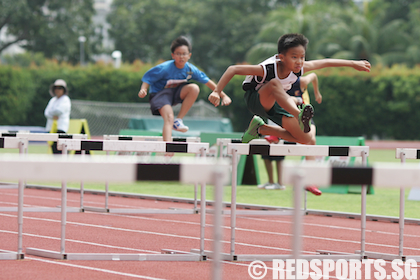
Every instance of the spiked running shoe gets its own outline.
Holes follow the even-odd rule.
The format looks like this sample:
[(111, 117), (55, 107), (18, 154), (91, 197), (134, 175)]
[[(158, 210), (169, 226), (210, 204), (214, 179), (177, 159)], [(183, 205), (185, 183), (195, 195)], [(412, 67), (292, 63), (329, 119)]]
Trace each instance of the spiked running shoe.
[(245, 132), (242, 137), (242, 143), (249, 143), (251, 140), (259, 138), (260, 136), (258, 132), (258, 128), (265, 124), (263, 120), (263, 119), (258, 116), (255, 115), (252, 119), (247, 130)]
[(314, 111), (312, 105), (308, 104), (302, 104), (302, 108), (300, 113), (299, 116), (299, 120), (300, 128), (306, 133), (310, 132), (311, 128), (310, 126), (311, 124), (310, 120), (311, 120), (314, 115)]
[(265, 136), (264, 139), (265, 137), (266, 141), (270, 143), (271, 145), (271, 143), (275, 143), (275, 144), (279, 143), (279, 138), (275, 136)]
[(323, 193), (315, 186), (309, 186), (305, 188), (305, 190), (310, 192), (317, 196), (319, 196)]

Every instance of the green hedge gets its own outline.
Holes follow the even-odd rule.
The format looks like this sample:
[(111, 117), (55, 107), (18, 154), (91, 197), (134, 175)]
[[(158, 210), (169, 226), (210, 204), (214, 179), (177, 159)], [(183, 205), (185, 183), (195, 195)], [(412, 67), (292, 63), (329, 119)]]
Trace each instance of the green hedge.
[(36, 82), (36, 94), (39, 98), (34, 101), (35, 105), (31, 113), (33, 117), (26, 125), (43, 125), (45, 122), (43, 111), (50, 98), (48, 91), (50, 85), (54, 80), (59, 78), (63, 79), (68, 83), (69, 95), (71, 99), (100, 101), (111, 102), (148, 102), (148, 100), (138, 98), (137, 94), (140, 88), (142, 75), (150, 68), (150, 65), (137, 65), (126, 67), (116, 70), (110, 65), (92, 65), (85, 67), (75, 67), (67, 65), (60, 65), (54, 64), (49, 67), (35, 68), (30, 69), (29, 71)]
[(5, 125), (17, 125), (26, 123), (30, 117), (29, 113), (33, 107), (33, 101), (35, 93), (33, 80), (30, 74), (27, 70), (6, 66), (2, 66), (0, 69), (0, 124)]
[[(349, 69), (332, 69), (317, 71), (323, 101), (320, 105), (315, 102), (310, 86), (310, 92), (315, 110), (315, 121), (317, 125), (317, 134), (328, 136), (364, 136), (368, 139), (377, 136), (383, 139), (391, 139), (412, 140), (420, 138), (419, 122), (420, 118), (420, 83), (420, 67), (412, 69), (400, 66), (390, 68), (374, 68), (371, 73), (362, 73)], [(71, 99), (119, 102), (148, 102), (148, 98), (142, 99), (138, 98), (137, 94), (141, 84), (141, 77), (152, 65), (136, 62), (130, 65), (124, 65), (119, 69), (115, 69), (110, 65), (99, 64), (79, 67), (50, 62), (46, 65), (39, 67), (18, 68), (0, 65), (0, 125), (32, 125), (41, 126), (45, 125), (44, 109), (50, 98), (48, 91), (49, 85), (59, 78), (65, 79), (68, 84)], [(235, 131), (243, 131), (247, 126), (252, 115), (245, 107), (241, 85), (244, 77), (237, 76), (226, 86), (225, 91), (234, 101), (229, 107), (219, 107), (220, 112), (231, 120)], [(205, 85), (200, 85), (201, 90), (199, 99), (206, 99), (210, 91)]]
[(320, 89), (323, 99), (322, 104), (313, 103), (315, 110), (315, 121), (317, 125), (317, 135), (363, 136), (370, 138), (377, 136), (383, 139), (414, 140), (420, 138), (420, 132), (418, 122), (420, 118), (420, 111), (418, 110), (420, 103), (420, 68), (410, 69), (397, 66), (390, 69), (373, 69), (371, 74), (363, 73), (355, 73), (350, 71), (342, 72), (337, 71), (332, 73), (324, 70), (319, 73)]

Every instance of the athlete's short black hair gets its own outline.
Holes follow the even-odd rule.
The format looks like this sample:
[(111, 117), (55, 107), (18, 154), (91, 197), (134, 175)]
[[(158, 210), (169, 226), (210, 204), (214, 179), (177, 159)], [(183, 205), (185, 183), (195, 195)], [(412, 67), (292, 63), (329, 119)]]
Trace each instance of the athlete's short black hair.
[(188, 39), (184, 36), (181, 36), (177, 38), (171, 43), (171, 52), (174, 53), (175, 49), (181, 46), (187, 46), (190, 53), (191, 51), (191, 45)]
[(278, 54), (284, 53), (282, 54), (284, 54), (291, 48), (296, 47), (301, 45), (302, 46), (306, 49), (307, 45), (309, 41), (304, 35), (295, 33), (290, 33), (292, 34), (286, 34), (281, 36), (278, 41)]

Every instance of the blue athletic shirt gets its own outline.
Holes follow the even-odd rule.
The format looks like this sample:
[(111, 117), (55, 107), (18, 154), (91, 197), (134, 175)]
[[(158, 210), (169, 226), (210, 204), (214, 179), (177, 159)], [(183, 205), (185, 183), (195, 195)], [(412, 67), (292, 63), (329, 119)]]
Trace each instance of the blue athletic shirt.
[(187, 62), (182, 69), (177, 68), (174, 60), (169, 60), (158, 65), (150, 69), (146, 72), (142, 78), (142, 81), (150, 85), (150, 93), (154, 93), (159, 92), (165, 88), (169, 88), (178, 86), (180, 84), (188, 82), (192, 79), (198, 82), (205, 84), (210, 80), (205, 73), (201, 71), (195, 66)]

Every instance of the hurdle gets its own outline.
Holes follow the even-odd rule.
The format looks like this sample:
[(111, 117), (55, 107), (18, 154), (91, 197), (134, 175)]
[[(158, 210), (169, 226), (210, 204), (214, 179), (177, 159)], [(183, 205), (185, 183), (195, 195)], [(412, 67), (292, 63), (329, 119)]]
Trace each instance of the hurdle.
[[(403, 246), (404, 242), (404, 228), (405, 220), (404, 216), (405, 202), (405, 187), (400, 187), (400, 193), (399, 214), (399, 244), (398, 255), (388, 254), (383, 254), (372, 252), (366, 252), (366, 255), (371, 258), (378, 258), (386, 260), (393, 260), (396, 258), (400, 258), (404, 261), (408, 259), (413, 259), (420, 262), (420, 256), (404, 256), (404, 250)], [(396, 148), (396, 159), (401, 159), (401, 166), (405, 165), (407, 159), (420, 159), (420, 150), (411, 148)], [(412, 186), (419, 183), (413, 181)]]
[[(87, 139), (87, 135), (85, 134), (75, 134), (43, 133), (32, 133), (24, 131), (10, 131), (6, 132), (1, 132), (1, 137), (5, 137), (20, 138), (26, 139), (29, 141), (53, 141), (55, 142), (59, 140), (57, 139)], [(24, 151), (27, 152), (27, 146)]]
[[(227, 149), (228, 144), (235, 143), (242, 143), (242, 140), (238, 138), (239, 139), (231, 138), (217, 138), (216, 140), (216, 144), (218, 148), (219, 155), (217, 156), (221, 157), (225, 157), (228, 155), (227, 150), (225, 154), (225, 152), (221, 152), (219, 151), (223, 151), (226, 146)], [(269, 144), (268, 140), (262, 139), (252, 139), (249, 144)], [(297, 143), (285, 141), (284, 139), (279, 139), (279, 145), (290, 144), (295, 144)]]
[[(159, 152), (190, 153), (198, 155), (205, 156), (209, 146), (209, 143), (184, 143), (174, 142), (152, 141), (135, 141), (113, 140), (74, 140), (62, 139), (58, 141), (57, 147), (65, 153), (68, 151), (73, 150), (78, 151), (97, 150), (109, 152)], [(137, 213), (150, 214), (154, 213), (167, 214), (193, 214), (197, 213), (197, 202), (194, 203), (194, 209), (190, 210), (184, 210), (180, 209), (174, 210), (159, 210), (137, 209), (110, 209), (108, 206), (108, 195), (109, 197), (108, 183), (105, 186), (105, 208), (101, 209), (100, 208), (84, 207), (82, 202), (81, 204), (81, 208), (87, 211), (96, 211), (118, 213)], [(201, 208), (205, 207), (205, 190), (205, 186), (204, 182), (201, 186)], [(195, 197), (197, 197), (196, 192), (195, 193)]]
[[(295, 190), (302, 189), (306, 184), (313, 183), (320, 185), (349, 184), (359, 185), (373, 185), (376, 187), (392, 187), (399, 186), (403, 189), (411, 187), (419, 182), (420, 178), (420, 167), (417, 165), (376, 164), (371, 167), (362, 166), (358, 167), (334, 167), (325, 163), (319, 164), (307, 162), (303, 164), (297, 164), (287, 163), (283, 168), (283, 180), (287, 183), (294, 183)], [(294, 252), (293, 258), (303, 258), (300, 252), (301, 244), (301, 240), (302, 224), (295, 222), (295, 227), (300, 226), (294, 230), (293, 244)], [(376, 253), (376, 257), (364, 251), (355, 251), (356, 255), (362, 258), (373, 257), (383, 258), (384, 254)], [(329, 259), (335, 258), (339, 255), (327, 255)], [(419, 257), (411, 256), (409, 258), (418, 261)], [(296, 182), (296, 176), (301, 176), (300, 181)], [(301, 217), (295, 216), (295, 221)], [(294, 195), (299, 196), (299, 191)], [(295, 202), (300, 200), (295, 198)], [(315, 258), (320, 258), (318, 254)], [(342, 256), (337, 257), (342, 259)]]
[[(235, 254), (235, 238), (236, 218), (237, 214), (255, 215), (265, 215), (269, 214), (278, 215), (291, 215), (291, 211), (271, 211), (254, 211), (250, 210), (242, 211), (236, 211), (237, 167), (237, 155), (252, 155), (257, 154), (264, 155), (287, 156), (339, 156), (362, 157), (362, 165), (367, 165), (367, 157), (369, 154), (369, 146), (341, 146), (307, 145), (288, 145), (266, 144), (258, 144), (262, 142), (258, 142), (255, 144), (242, 144), (228, 143), (227, 153), (232, 155), (232, 173), (231, 212), (231, 229), (230, 254), (225, 256), (225, 260), (236, 260), (245, 261), (256, 260), (245, 255), (240, 256)], [(367, 186), (362, 184), (361, 215), (361, 251), (364, 255), (365, 247), (366, 219), (366, 200)], [(272, 256), (267, 256), (265, 260), (273, 260)], [(299, 211), (302, 215), (305, 211), (294, 209), (292, 211)]]
[[(304, 259), (308, 260), (317, 259), (323, 259), (334, 260), (343, 259), (348, 260), (355, 259), (360, 260), (368, 258), (363, 251), (357, 251), (353, 254), (336, 252), (330, 254), (302, 255), (302, 243), (303, 221), (300, 209), (301, 207), (302, 193), (305, 186), (309, 184), (325, 185), (328, 186), (338, 184), (371, 185), (382, 187), (387, 187), (402, 186), (402, 188), (407, 188), (420, 181), (420, 166), (414, 165), (376, 164), (371, 167), (364, 166), (354, 167), (335, 167), (328, 163), (305, 162), (297, 163), (286, 162), (282, 167), (283, 181), (288, 184), (292, 184), (294, 189), (293, 231), (292, 248), (292, 255), (264, 255), (252, 254), (244, 255), (238, 260), (245, 261), (255, 261), (253, 260), (266, 261), (277, 259), (285, 260), (292, 259)], [(207, 254), (210, 258), (215, 257), (225, 259), (228, 254), (218, 253), (207, 252)], [(222, 227), (217, 227), (215, 235), (222, 233)]]
[[(26, 139), (28, 143), (24, 147), (20, 153), (28, 153), (28, 147), (29, 141), (44, 141), (42, 142), (52, 141), (56, 142), (60, 139), (87, 139), (87, 134), (76, 134), (42, 133), (32, 133), (25, 131), (9, 131), (7, 132), (2, 132), (1, 135), (2, 137), (10, 139)], [(60, 212), (60, 209), (48, 208), (44, 208), (24, 207), (24, 212)], [(17, 207), (9, 207), (7, 208), (0, 208), (0, 211), (16, 211)], [(72, 208), (67, 210), (70, 212), (77, 212), (82, 211), (79, 209)], [(83, 189), (83, 183), (81, 183), (81, 189)]]
[[(140, 136), (132, 135), (134, 136), (126, 135), (104, 135), (103, 138), (105, 140), (121, 140), (142, 141), (163, 141), (163, 137), (161, 136)], [(171, 141), (168, 142), (193, 142), (197, 143), (201, 142), (201, 138), (199, 137), (175, 137), (171, 136)]]
[[(17, 252), (6, 252), (0, 251), (0, 260), (24, 259), (24, 255), (22, 252), (22, 239), (23, 217), (23, 204), (24, 182), (22, 179), (18, 179), (18, 207), (0, 207), (0, 212), (11, 211), (18, 211), (18, 239)], [(0, 148), (9, 149), (19, 149), (19, 156), (23, 156), (24, 152), (28, 145), (28, 140), (23, 138), (14, 138), (0, 137)], [(1, 188), (13, 188), (7, 185)]]
[(15, 138), (2, 137), (4, 136), (0, 137), (0, 148), (3, 149), (18, 149), (20, 154), (23, 154), (25, 150), (28, 146), (28, 140), (24, 138), (17, 137)]
[(27, 141), (56, 141), (59, 139), (87, 139), (87, 135), (85, 134), (76, 134), (54, 133), (37, 133), (23, 132), (19, 131), (15, 132), (9, 131), (11, 132), (3, 132), (1, 133), (1, 137), (5, 137), (24, 138), (29, 140)]
[[(228, 144), (233, 143), (242, 143), (242, 141), (241, 139), (223, 138), (217, 138), (216, 140), (216, 144), (218, 148), (218, 157), (226, 157), (228, 152), (224, 153), (224, 148), (227, 147)], [(267, 144), (267, 141), (266, 142)]]
[[(214, 161), (192, 158), (193, 159), (184, 158), (176, 163), (150, 162), (142, 162), (132, 157), (108, 157), (104, 156), (86, 157), (49, 157), (35, 156), (18, 157), (11, 155), (0, 156), (0, 176), (3, 178), (25, 180), (61, 180), (65, 181), (74, 180), (82, 180), (92, 182), (101, 182), (105, 180), (116, 182), (157, 181), (179, 181), (183, 183), (205, 182), (213, 184), (219, 193), (228, 179), (228, 164), (220, 160)], [(61, 238), (60, 251), (58, 252), (34, 248), (26, 248), (26, 254), (64, 260), (117, 260), (158, 261), (197, 261), (206, 260), (204, 253), (204, 236), (200, 236), (201, 254), (188, 253), (182, 254), (138, 254), (66, 253), (65, 248), (66, 212), (67, 197), (62, 195)], [(202, 227), (205, 227), (205, 221), (200, 221)], [(64, 185), (63, 193), (67, 192)]]
[[(115, 140), (136, 141), (163, 141), (163, 136), (140, 136), (120, 135), (104, 135), (103, 138), (105, 140)], [(202, 138), (198, 137), (175, 137), (171, 136), (171, 141), (168, 142), (175, 142), (200, 143)], [(197, 197), (198, 189), (198, 184), (196, 183), (194, 187), (194, 192), (193, 209), (194, 213), (198, 213)], [(106, 187), (105, 196), (108, 197), (108, 187), (109, 189), (108, 183), (106, 183)], [(196, 154), (196, 157), (200, 156), (200, 154)], [(109, 154), (109, 151), (106, 151), (107, 155)]]

